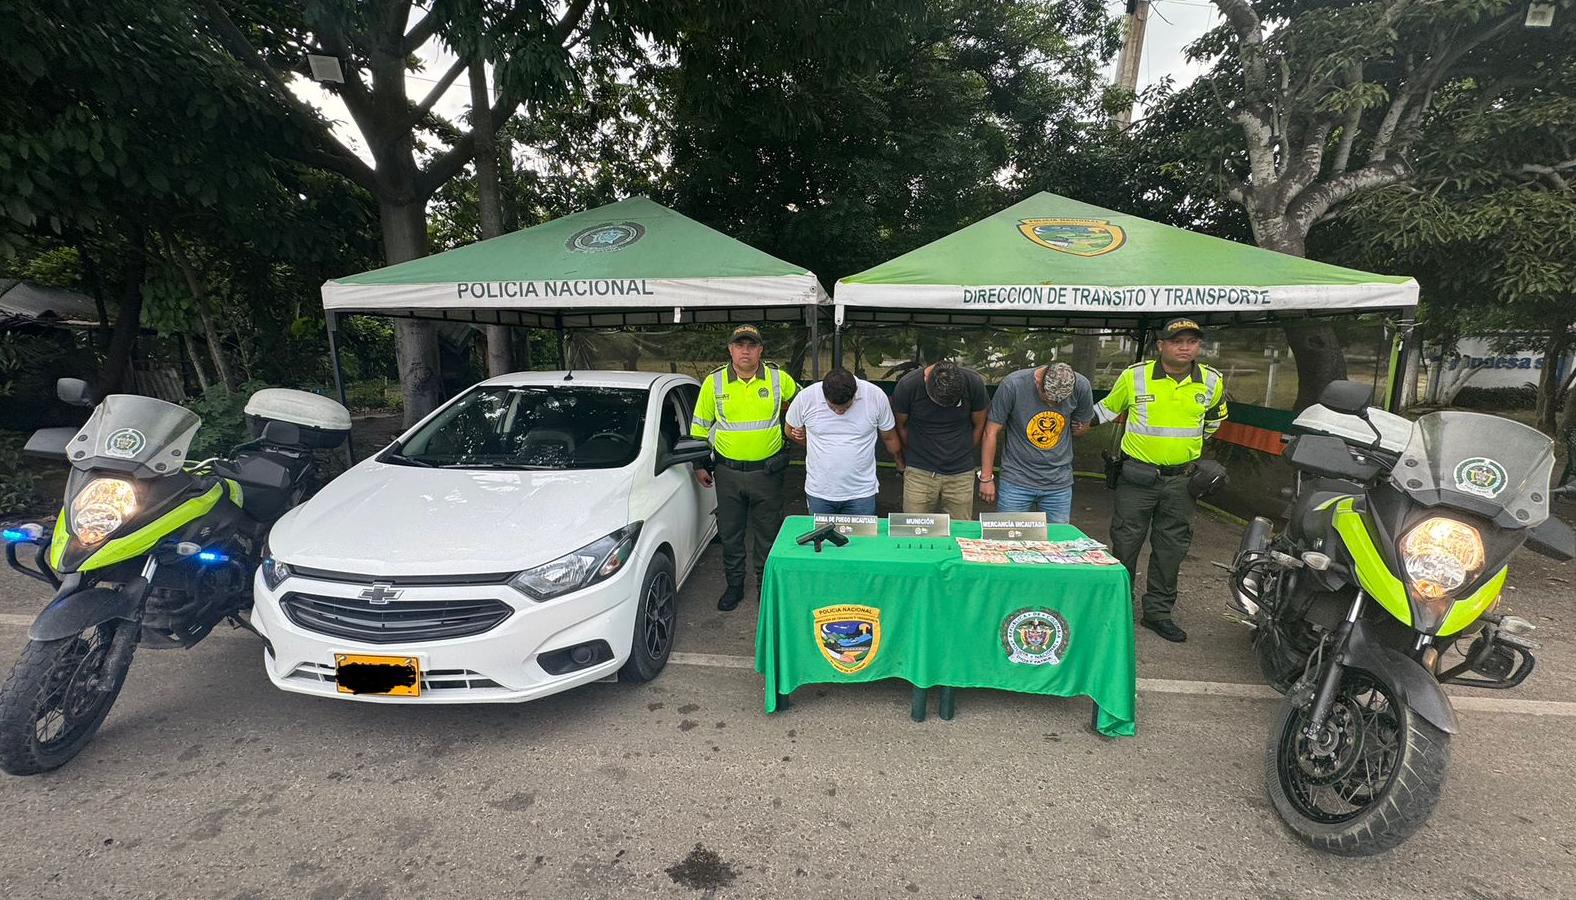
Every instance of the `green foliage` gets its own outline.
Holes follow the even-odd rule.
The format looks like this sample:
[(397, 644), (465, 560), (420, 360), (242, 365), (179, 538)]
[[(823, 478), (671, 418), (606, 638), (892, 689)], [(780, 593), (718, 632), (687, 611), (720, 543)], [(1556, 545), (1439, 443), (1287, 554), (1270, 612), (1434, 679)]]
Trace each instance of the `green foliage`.
[(252, 394), (271, 385), (260, 381), (248, 381), (233, 392), (216, 384), (199, 397), (186, 403), (185, 407), (201, 417), (202, 423), (193, 440), (187, 457), (195, 460), (215, 456), (225, 456), (237, 445), (251, 438), (244, 414), (245, 404)]
[(0, 516), (23, 514), (35, 511), (40, 507), (43, 501), (36, 474), (30, 469), (21, 453), (21, 448), (25, 442), (25, 436), (14, 432), (0, 432)]
[(398, 383), (383, 378), (351, 383), (346, 390), (349, 409), (353, 410), (396, 411), (401, 409), (401, 400)]

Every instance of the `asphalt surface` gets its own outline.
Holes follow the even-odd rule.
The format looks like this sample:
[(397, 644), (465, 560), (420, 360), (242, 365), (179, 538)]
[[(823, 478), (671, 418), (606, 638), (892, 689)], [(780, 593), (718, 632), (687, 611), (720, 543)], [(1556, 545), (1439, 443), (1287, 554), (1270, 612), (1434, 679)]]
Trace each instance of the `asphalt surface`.
[[(1516, 692), (1467, 692), (1488, 698), (1463, 710), (1445, 794), (1431, 822), (1403, 848), (1377, 859), (1350, 861), (1307, 851), (1283, 830), (1264, 796), (1264, 747), (1277, 702), (1201, 693), (1257, 685), (1244, 630), (1219, 612), (1224, 581), (1208, 561), (1229, 559), (1238, 529), (1201, 515), (1178, 616), (1191, 640), (1174, 646), (1140, 629), (1139, 736), (1112, 742), (1087, 732), (1088, 701), (963, 691), (955, 721), (909, 722), (906, 684), (804, 687), (791, 710), (765, 717), (759, 678), (752, 670), (755, 600), (726, 616), (712, 607), (722, 585), (715, 546), (682, 593), (678, 661), (649, 686), (598, 684), (522, 706), (388, 708), (279, 693), (265, 678), (254, 638), (222, 632), (190, 652), (139, 652), (124, 693), (97, 740), (67, 768), (28, 780), (0, 776), (0, 820), (8, 827), (0, 878), (6, 897), (808, 897), (992, 897), (1066, 896), (1492, 898), (1576, 896), (1576, 721), (1573, 572), (1524, 554), (1513, 565), (1508, 605), (1540, 626), (1539, 670)], [(0, 573), (0, 660), (15, 659), (43, 586)], [(1079, 484), (1074, 523), (1103, 536), (1109, 496), (1098, 484)]]

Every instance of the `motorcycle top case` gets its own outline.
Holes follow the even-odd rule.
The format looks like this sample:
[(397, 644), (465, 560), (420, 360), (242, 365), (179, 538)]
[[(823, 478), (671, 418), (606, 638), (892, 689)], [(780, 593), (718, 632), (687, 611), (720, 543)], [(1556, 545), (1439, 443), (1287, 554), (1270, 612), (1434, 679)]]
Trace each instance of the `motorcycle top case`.
[(329, 449), (340, 446), (349, 434), (351, 426), (350, 414), (346, 408), (332, 399), (303, 391), (280, 388), (267, 388), (257, 392), (249, 398), (244, 410), (252, 436), (259, 436), (268, 422), (277, 421), (295, 425), (300, 429), (302, 445), (309, 449)]

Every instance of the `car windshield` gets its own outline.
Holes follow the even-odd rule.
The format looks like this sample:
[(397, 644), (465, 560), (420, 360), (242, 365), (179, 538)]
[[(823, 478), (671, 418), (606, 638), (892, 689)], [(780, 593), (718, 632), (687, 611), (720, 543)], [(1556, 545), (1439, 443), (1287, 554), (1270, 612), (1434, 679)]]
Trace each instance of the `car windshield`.
[(639, 389), (554, 385), (550, 386), (492, 386), (475, 388), (382, 457), (389, 462), (439, 468), (568, 469), (618, 468), (633, 462), (640, 449), (648, 391)]

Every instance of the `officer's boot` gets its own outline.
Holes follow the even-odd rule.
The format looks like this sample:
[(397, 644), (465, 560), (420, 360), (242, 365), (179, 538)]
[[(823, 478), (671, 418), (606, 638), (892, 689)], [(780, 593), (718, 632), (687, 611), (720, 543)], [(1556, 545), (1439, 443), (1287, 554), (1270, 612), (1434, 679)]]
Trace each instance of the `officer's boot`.
[(744, 585), (740, 584), (729, 584), (717, 603), (717, 608), (722, 611), (731, 611), (737, 608), (744, 598)]

